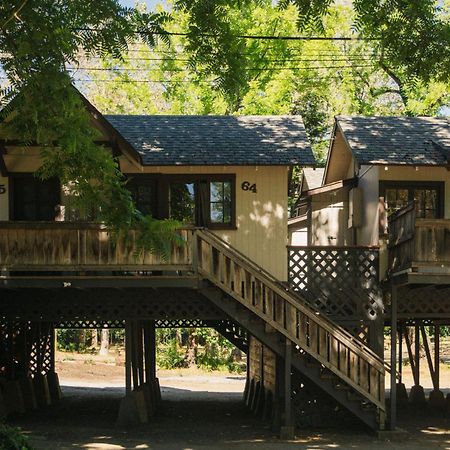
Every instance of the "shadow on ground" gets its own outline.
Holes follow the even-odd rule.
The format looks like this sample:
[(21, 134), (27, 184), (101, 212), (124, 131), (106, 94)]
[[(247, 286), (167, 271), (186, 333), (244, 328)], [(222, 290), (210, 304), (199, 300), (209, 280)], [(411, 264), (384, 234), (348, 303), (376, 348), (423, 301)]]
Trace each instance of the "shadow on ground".
[(124, 394), (124, 388), (88, 388), (64, 386), (63, 391), (64, 399), (58, 404), (10, 421), (29, 434), (36, 449), (90, 449), (94, 450), (105, 449), (117, 450), (128, 449), (200, 450), (213, 449), (305, 449), (318, 450), (341, 449), (450, 449), (450, 422), (445, 415), (430, 417), (424, 416), (423, 412), (407, 413), (408, 421), (400, 421), (400, 426), (405, 426), (408, 432), (400, 436), (380, 440), (363, 429), (339, 429), (333, 428), (316, 430), (312, 429), (297, 430), (298, 439), (291, 442), (281, 442), (270, 428), (246, 410), (241, 400), (242, 394), (233, 392), (212, 392), (162, 387), (163, 409), (158, 417), (153, 418), (151, 423), (126, 429), (117, 427), (115, 422), (120, 400)]

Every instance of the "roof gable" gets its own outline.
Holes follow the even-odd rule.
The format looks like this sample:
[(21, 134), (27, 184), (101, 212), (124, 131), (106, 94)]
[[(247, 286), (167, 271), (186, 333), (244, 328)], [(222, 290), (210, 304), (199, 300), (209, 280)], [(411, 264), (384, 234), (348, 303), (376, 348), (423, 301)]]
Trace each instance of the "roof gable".
[(412, 165), (447, 166), (450, 162), (449, 154), (450, 142), (450, 122), (446, 119), (426, 117), (356, 117), (337, 116), (336, 120), (338, 127), (342, 131), (355, 159), (360, 164), (377, 165)]
[(296, 165), (311, 166), (315, 165), (315, 160), (308, 142), (301, 117), (297, 116), (198, 116), (128, 115), (108, 115), (104, 116), (133, 147), (140, 154), (143, 165)]

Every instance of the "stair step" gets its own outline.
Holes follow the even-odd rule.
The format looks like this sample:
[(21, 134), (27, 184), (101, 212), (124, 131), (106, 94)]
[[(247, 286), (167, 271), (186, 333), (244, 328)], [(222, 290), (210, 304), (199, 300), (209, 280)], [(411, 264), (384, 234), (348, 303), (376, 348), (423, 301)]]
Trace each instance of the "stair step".
[(323, 380), (332, 380), (337, 379), (336, 375), (332, 372), (327, 370), (320, 372), (320, 378)]
[(351, 387), (346, 384), (339, 382), (340, 383), (336, 383), (333, 387), (335, 388), (333, 389), (344, 391), (350, 391)]
[(373, 403), (366, 401), (361, 401), (360, 405), (363, 410), (367, 411), (371, 411), (376, 409), (376, 407)]
[(351, 401), (361, 401), (361, 396), (355, 392), (354, 391), (351, 391), (347, 392), (347, 398)]

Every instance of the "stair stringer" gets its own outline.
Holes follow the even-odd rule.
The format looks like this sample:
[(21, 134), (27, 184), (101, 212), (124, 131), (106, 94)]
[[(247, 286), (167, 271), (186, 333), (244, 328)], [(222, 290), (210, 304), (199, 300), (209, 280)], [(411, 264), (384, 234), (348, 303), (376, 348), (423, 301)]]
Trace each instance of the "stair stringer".
[[(349, 411), (365, 424), (374, 430), (378, 430), (380, 427), (379, 413), (377, 409), (365, 410), (361, 408), (361, 402), (365, 399), (352, 389), (348, 390), (337, 389), (333, 386), (335, 381), (342, 383), (339, 379), (321, 378), (322, 367), (319, 362), (313, 365), (306, 359), (310, 356), (305, 353), (300, 353), (301, 349), (298, 350), (293, 352), (292, 359), (292, 367), (298, 371)], [(277, 331), (267, 332), (265, 322), (246, 308), (237, 302), (218, 287), (212, 286), (208, 286), (199, 288), (199, 292), (207, 298), (216, 306), (222, 310), (231, 317), (257, 339), (283, 359), (285, 355), (284, 336)], [(352, 392), (356, 399), (349, 399), (348, 392)]]

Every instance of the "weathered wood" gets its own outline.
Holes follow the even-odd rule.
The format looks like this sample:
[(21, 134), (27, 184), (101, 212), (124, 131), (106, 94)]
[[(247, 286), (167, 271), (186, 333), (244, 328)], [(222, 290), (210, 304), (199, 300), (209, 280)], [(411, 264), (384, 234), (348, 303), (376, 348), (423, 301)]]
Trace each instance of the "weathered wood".
[(182, 229), (178, 232), (187, 243), (183, 246), (172, 245), (171, 251), (167, 258), (139, 248), (136, 231), (131, 230), (126, 237), (115, 240), (102, 225), (89, 223), (45, 222), (0, 222), (0, 267), (4, 270), (29, 271), (96, 271), (177, 270), (181, 267), (185, 269), (192, 267), (192, 241), (193, 229)]
[[(381, 412), (385, 410), (382, 385), (384, 381), (384, 365), (380, 358), (369, 348), (349, 333), (332, 323), (325, 317), (309, 307), (305, 301), (276, 280), (253, 262), (249, 261), (233, 248), (210, 233), (199, 229), (196, 233), (196, 239), (209, 245), (232, 260), (234, 268), (234, 282), (225, 282), (223, 278), (218, 278), (212, 269), (203, 263), (199, 274), (208, 279), (247, 308), (263, 319), (267, 325), (271, 326), (293, 343), (312, 356), (322, 365), (336, 374), (343, 381), (378, 407)], [(268, 295), (266, 304), (263, 309), (256, 298), (262, 290)], [(337, 342), (333, 344), (336, 353), (328, 350), (333, 338)], [(236, 285), (243, 281), (244, 286), (239, 289)], [(254, 288), (259, 282), (264, 288)], [(360, 366), (365, 375), (360, 377)], [(273, 296), (273, 311), (270, 305)], [(335, 361), (338, 353), (339, 359)]]
[[(450, 268), (450, 219), (428, 219), (416, 218), (416, 212), (413, 202), (408, 205), (389, 217), (389, 266), (391, 271), (395, 273), (410, 268), (418, 267), (422, 265), (439, 267), (438, 271), (442, 271), (443, 266)], [(428, 267), (427, 272), (431, 271)]]

